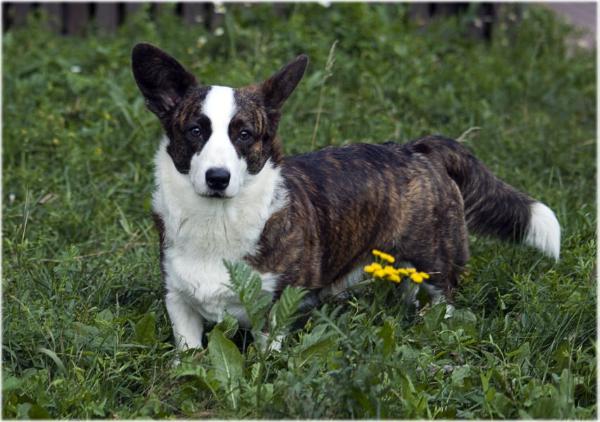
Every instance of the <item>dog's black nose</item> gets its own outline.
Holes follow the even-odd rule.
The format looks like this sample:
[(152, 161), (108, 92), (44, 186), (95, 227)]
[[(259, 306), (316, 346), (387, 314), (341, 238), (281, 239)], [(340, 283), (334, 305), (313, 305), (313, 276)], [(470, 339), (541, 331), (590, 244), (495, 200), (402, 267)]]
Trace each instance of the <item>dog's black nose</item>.
[(227, 169), (223, 168), (211, 168), (206, 171), (205, 177), (208, 187), (213, 190), (218, 191), (222, 191), (226, 189), (229, 183), (230, 177), (230, 173)]

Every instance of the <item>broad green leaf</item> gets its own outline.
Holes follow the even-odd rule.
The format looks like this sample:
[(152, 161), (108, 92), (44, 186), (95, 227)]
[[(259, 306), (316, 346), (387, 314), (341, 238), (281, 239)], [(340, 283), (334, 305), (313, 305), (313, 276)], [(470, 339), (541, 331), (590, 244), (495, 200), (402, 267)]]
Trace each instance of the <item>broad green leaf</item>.
[(96, 315), (95, 320), (97, 322), (110, 322), (113, 320), (114, 316), (110, 309), (104, 309), (104, 310), (100, 312)]
[(224, 336), (223, 332), (217, 327), (210, 332), (208, 346), (209, 356), (215, 372), (215, 378), (225, 392), (232, 408), (237, 409), (239, 404), (239, 390), (238, 386), (239, 380), (243, 375), (243, 357), (235, 344)]
[(155, 318), (155, 314), (151, 312), (144, 315), (135, 325), (134, 332), (135, 330), (135, 338), (138, 343), (148, 345), (154, 344), (156, 340), (155, 333), (156, 323)]
[(13, 376), (7, 376), (9, 377), (3, 379), (2, 384), (2, 389), (3, 393), (5, 393), (12, 390), (17, 389), (23, 384), (23, 380)]
[(464, 384), (464, 379), (468, 377), (470, 374), (470, 367), (467, 365), (462, 365), (464, 366), (455, 367), (452, 373), (451, 379), (453, 384), (457, 386), (462, 387)]
[(52, 359), (58, 368), (61, 372), (66, 373), (66, 369), (62, 361), (57, 355), (54, 351), (48, 349), (43, 347), (38, 347), (38, 351), (46, 355)]
[(238, 323), (237, 319), (228, 313), (225, 313), (222, 320), (216, 325), (223, 333), (227, 338), (232, 338), (238, 330)]

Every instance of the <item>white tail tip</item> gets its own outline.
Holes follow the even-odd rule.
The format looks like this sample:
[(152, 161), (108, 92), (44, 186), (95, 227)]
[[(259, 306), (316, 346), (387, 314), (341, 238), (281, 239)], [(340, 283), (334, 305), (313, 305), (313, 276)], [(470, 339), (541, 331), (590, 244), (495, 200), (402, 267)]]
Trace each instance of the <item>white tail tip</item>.
[(531, 216), (525, 238), (524, 243), (537, 248), (545, 254), (552, 257), (558, 261), (560, 254), (560, 248), (561, 228), (554, 212), (544, 204), (539, 202), (536, 202), (531, 205)]

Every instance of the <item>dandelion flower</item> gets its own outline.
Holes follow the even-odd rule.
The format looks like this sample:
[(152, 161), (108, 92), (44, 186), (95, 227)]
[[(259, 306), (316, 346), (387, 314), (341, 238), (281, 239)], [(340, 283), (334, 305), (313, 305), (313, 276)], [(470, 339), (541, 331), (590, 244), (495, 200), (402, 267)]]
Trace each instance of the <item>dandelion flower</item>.
[(397, 272), (397, 270), (393, 267), (389, 265), (386, 265), (383, 269), (386, 273), (386, 274), (390, 275), (398, 273)]
[(373, 273), (378, 270), (381, 270), (382, 268), (380, 264), (378, 263), (373, 263), (364, 267), (364, 271), (368, 273)]
[(396, 283), (400, 283), (402, 279), (396, 274), (392, 274), (388, 275), (388, 280), (389, 280)]
[(375, 277), (380, 278), (384, 278), (386, 275), (386, 271), (382, 269), (378, 270), (376, 270), (373, 274)]
[(395, 258), (391, 255), (374, 248), (371, 252), (377, 258), (377, 262), (374, 262), (364, 267), (364, 271), (369, 274), (372, 274), (372, 277), (387, 280), (396, 283), (400, 283), (404, 277), (408, 277), (412, 281), (419, 284), (431, 277), (427, 272), (418, 272), (415, 267), (400, 268), (396, 268), (392, 265), (395, 261)]
[(393, 263), (395, 262), (395, 258), (389, 254), (386, 253), (376, 249), (374, 249), (373, 248), (372, 253), (375, 257), (378, 257), (383, 260), (388, 262), (389, 263)]
[(415, 282), (416, 283), (422, 283), (423, 279), (423, 277), (421, 273), (419, 273), (415, 272), (410, 275), (411, 280)]
[(395, 258), (392, 256), (386, 253), (381, 253), (380, 256), (381, 259), (388, 262), (389, 263), (393, 263), (395, 262)]

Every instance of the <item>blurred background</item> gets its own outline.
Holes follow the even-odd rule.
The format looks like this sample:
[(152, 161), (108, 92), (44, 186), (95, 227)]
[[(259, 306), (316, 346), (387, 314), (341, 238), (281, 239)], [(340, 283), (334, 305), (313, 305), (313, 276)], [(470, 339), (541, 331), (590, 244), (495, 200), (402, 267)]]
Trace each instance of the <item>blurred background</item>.
[[(101, 31), (112, 33), (128, 16), (137, 12), (143, 7), (143, 3), (121, 2), (83, 3), (71, 2), (67, 3), (51, 2), (21, 2), (17, 3), (5, 2), (3, 6), (3, 26), (5, 31), (14, 26), (24, 25), (30, 14), (47, 14), (49, 26), (56, 32), (67, 35), (80, 35), (89, 29), (90, 22)], [(420, 25), (424, 25), (435, 17), (464, 13), (471, 9), (477, 10), (470, 25), (471, 33), (489, 39), (493, 27), (502, 14), (502, 8), (515, 9), (515, 5), (497, 3), (480, 3), (475, 5), (463, 2), (434, 3), (420, 2), (408, 5), (409, 17)], [(215, 28), (223, 22), (223, 6), (219, 3), (173, 2), (174, 7), (161, 3), (150, 4), (147, 13), (150, 18), (161, 13), (177, 14), (186, 24), (203, 24), (209, 28)], [(596, 2), (541, 2), (529, 6), (549, 8), (562, 18), (585, 31), (580, 41), (591, 48), (595, 42), (596, 34)], [(293, 7), (292, 3), (276, 3), (271, 6), (280, 18), (285, 18)]]

